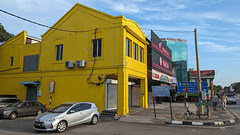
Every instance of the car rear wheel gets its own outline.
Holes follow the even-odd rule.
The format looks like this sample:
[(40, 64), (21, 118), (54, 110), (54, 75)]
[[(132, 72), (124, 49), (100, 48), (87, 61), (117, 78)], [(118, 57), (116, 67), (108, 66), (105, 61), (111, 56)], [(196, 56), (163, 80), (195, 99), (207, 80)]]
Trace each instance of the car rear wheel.
[(67, 127), (67, 122), (65, 121), (60, 121), (57, 126), (57, 130), (56, 131), (60, 133), (65, 131)]
[(97, 114), (96, 116), (95, 114), (92, 118), (91, 122), (89, 122), (93, 125), (97, 124), (98, 120)]
[(17, 118), (17, 113), (16, 112), (12, 112), (9, 116), (10, 119), (12, 120)]
[(37, 113), (37, 116), (41, 114), (42, 114), (42, 110), (38, 110), (40, 111), (37, 111), (36, 115)]

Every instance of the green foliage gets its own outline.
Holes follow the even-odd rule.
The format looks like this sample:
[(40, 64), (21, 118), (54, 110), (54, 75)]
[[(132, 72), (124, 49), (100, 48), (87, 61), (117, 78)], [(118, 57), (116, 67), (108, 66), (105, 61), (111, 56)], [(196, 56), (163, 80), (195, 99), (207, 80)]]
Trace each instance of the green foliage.
[(213, 86), (214, 92), (221, 92), (222, 88), (223, 89), (221, 85), (216, 85), (218, 86), (214, 85)]
[(4, 42), (13, 37), (14, 35), (9, 33), (5, 30), (3, 24), (2, 26), (0, 22), (0, 42)]
[(234, 91), (238, 92), (236, 91), (240, 92), (240, 82), (236, 83), (235, 84), (232, 88), (234, 89)]

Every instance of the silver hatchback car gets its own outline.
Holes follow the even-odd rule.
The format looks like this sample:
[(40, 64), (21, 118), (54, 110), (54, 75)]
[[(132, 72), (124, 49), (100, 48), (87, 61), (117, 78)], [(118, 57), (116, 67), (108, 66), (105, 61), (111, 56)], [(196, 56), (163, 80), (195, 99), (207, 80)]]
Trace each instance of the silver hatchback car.
[(67, 129), (65, 128), (76, 125), (85, 123), (89, 123), (94, 125), (98, 122), (99, 114), (98, 109), (94, 103), (84, 102), (68, 102), (70, 103), (65, 103), (58, 106), (54, 108), (49, 111), (42, 114), (37, 117), (36, 117), (35, 121), (34, 126), (33, 128), (40, 131), (52, 131), (63, 132)]

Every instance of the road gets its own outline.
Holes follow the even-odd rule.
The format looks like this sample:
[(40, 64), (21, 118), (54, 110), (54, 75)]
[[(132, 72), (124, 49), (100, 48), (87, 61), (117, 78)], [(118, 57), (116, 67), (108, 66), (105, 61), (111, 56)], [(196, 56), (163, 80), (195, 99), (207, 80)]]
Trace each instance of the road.
[[(170, 135), (168, 134), (185, 135), (187, 134), (192, 135), (201, 135), (199, 134), (208, 135), (214, 134), (223, 135), (227, 135), (225, 134), (234, 135), (240, 135), (240, 124), (238, 123), (234, 125), (224, 126), (197, 126), (175, 125), (159, 125), (145, 124), (131, 123), (121, 122), (114, 120), (100, 120), (97, 125), (93, 125), (85, 124), (73, 127), (68, 128), (63, 134), (72, 135), (78, 134), (97, 135), (103, 135), (101, 134), (108, 135), (149, 135), (153, 134)], [(32, 128), (34, 120), (33, 116), (28, 117), (24, 117), (18, 118), (16, 120), (0, 119), (0, 135), (23, 135), (42, 134), (46, 135), (51, 134), (49, 135), (60, 134), (53, 132), (40, 132), (36, 131)], [(240, 116), (240, 98), (238, 97), (237, 101), (237, 105), (228, 105), (227, 108), (232, 112), (239, 116)]]
[(227, 105), (227, 109), (231, 111), (229, 112), (232, 112), (236, 118), (240, 119), (240, 96), (237, 96), (236, 98), (237, 104), (235, 105)]

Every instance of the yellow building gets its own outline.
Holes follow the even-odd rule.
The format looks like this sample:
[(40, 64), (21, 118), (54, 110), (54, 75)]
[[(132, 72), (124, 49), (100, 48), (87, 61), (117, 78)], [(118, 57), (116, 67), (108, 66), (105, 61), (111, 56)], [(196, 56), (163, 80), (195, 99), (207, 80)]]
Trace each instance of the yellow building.
[(138, 105), (141, 107), (148, 108), (147, 73), (147, 43), (145, 40), (146, 37), (138, 25), (134, 21), (127, 19), (123, 16), (112, 16), (85, 6), (80, 4), (77, 4), (70, 10), (43, 35), (41, 40), (28, 36), (25, 31), (17, 35), (0, 46), (0, 60), (2, 64), (0, 66), (0, 94), (15, 94), (22, 100), (37, 100), (51, 108), (64, 102), (75, 101), (81, 101), (94, 102), (100, 110), (98, 111), (117, 109), (117, 115), (124, 115), (128, 113), (131, 106)]

